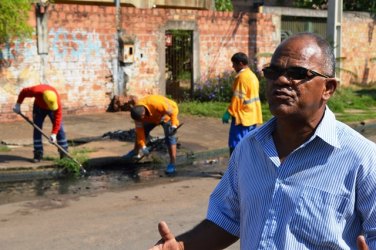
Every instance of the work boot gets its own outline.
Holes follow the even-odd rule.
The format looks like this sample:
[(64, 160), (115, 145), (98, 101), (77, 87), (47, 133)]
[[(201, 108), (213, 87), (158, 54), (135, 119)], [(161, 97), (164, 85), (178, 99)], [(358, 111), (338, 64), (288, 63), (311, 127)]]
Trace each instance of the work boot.
[(166, 169), (165, 172), (167, 175), (172, 175), (176, 173), (176, 169), (174, 164), (170, 163), (171, 164), (168, 164)]
[(43, 157), (43, 153), (40, 151), (34, 151), (34, 156), (32, 161), (33, 163), (37, 163), (41, 161)]
[(60, 159), (66, 158), (68, 156), (66, 154), (60, 151), (59, 152)]

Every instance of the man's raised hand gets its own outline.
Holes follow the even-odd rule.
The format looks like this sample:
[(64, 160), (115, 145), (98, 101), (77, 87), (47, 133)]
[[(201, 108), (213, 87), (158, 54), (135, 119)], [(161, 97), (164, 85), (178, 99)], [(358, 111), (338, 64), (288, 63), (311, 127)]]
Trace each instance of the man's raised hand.
[(166, 222), (162, 221), (158, 224), (158, 229), (160, 234), (162, 238), (155, 246), (149, 249), (150, 250), (184, 250), (184, 244), (181, 242), (177, 242), (174, 235), (172, 234), (167, 225)]

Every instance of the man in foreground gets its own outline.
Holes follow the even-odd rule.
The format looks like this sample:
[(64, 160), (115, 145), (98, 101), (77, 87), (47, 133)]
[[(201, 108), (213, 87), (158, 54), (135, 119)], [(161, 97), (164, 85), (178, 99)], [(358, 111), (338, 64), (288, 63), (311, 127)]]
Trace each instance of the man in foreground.
[[(68, 144), (63, 126), (63, 122), (62, 107), (60, 97), (56, 89), (50, 85), (44, 84), (39, 84), (31, 87), (23, 88), (19, 94), (17, 102), (12, 110), (16, 113), (21, 113), (21, 105), (25, 98), (34, 98), (33, 111), (33, 120), (36, 126), (43, 130), (44, 119), (48, 116), (52, 123), (52, 129), (50, 137), (50, 141), (59, 145), (67, 152), (68, 150)], [(43, 152), (42, 133), (38, 129), (34, 128), (33, 135), (34, 153), (33, 162), (40, 162), (43, 157)], [(59, 150), (60, 158), (65, 157), (65, 154)]]
[(334, 115), (326, 105), (336, 89), (338, 83), (334, 77), (335, 61), (332, 49), (327, 42), (320, 37), (311, 33), (300, 33), (283, 41), (273, 54), (270, 65), (262, 70), (267, 80), (267, 97), (273, 118), (262, 126), (248, 134), (237, 146), (230, 159), (228, 169), (211, 195), (206, 219), (190, 231), (179, 236), (175, 239), (164, 222), (159, 223), (159, 229), (162, 239), (153, 249), (206, 249), (223, 249), (240, 239), (241, 249), (363, 249), (376, 249), (376, 145), (346, 125), (336, 120)]
[(163, 127), (165, 136), (165, 142), (168, 148), (170, 161), (166, 168), (165, 173), (169, 175), (175, 174), (176, 170), (175, 164), (176, 158), (176, 147), (177, 141), (175, 135), (179, 124), (178, 115), (178, 106), (174, 101), (160, 95), (151, 95), (141, 99), (136, 102), (134, 107), (131, 108), (131, 118), (135, 121), (136, 131), (136, 140), (134, 149), (129, 152), (122, 158), (129, 160), (141, 157), (141, 155), (150, 155), (150, 149), (146, 146), (150, 131), (160, 124)]

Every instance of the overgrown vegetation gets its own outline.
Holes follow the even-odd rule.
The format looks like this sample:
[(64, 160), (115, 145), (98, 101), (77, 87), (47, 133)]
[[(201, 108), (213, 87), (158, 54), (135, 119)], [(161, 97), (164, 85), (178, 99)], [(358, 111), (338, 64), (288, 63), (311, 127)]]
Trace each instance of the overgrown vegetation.
[(31, 3), (33, 2), (30, 0), (14, 0), (10, 1), (6, 0), (0, 0), (0, 44), (5, 43), (9, 43), (16, 38), (19, 39), (28, 38), (32, 35), (33, 29), (28, 23), (29, 16), (29, 12), (32, 6)]
[(232, 11), (233, 9), (232, 1), (230, 0), (215, 0), (215, 7), (217, 11)]
[[(343, 0), (343, 10), (346, 11), (364, 11), (376, 14), (376, 1), (372, 0)], [(326, 9), (329, 0), (295, 0), (293, 4), (297, 7), (307, 8), (322, 9)]]
[(338, 119), (344, 122), (357, 122), (372, 119), (376, 119), (376, 86), (370, 86), (368, 87), (352, 85), (351, 87), (343, 87), (338, 89), (334, 95), (329, 101), (328, 105), (332, 111), (336, 113)]
[(81, 171), (81, 167), (78, 163), (82, 164), (80, 165), (85, 165), (85, 164), (89, 158), (87, 154), (90, 152), (93, 152), (93, 150), (92, 150), (84, 148), (80, 149), (76, 149), (71, 151), (70, 154), (74, 159), (74, 160), (68, 157), (65, 157), (61, 159), (55, 159), (54, 161), (56, 165), (65, 170), (67, 170), (68, 173), (76, 176), (80, 175)]
[[(222, 75), (204, 82), (195, 84), (194, 94), (192, 99), (187, 99), (179, 104), (179, 109), (182, 114), (186, 114), (213, 117), (220, 119), (224, 111), (228, 107), (232, 93), (231, 87), (234, 79), (234, 74), (226, 72)], [(376, 119), (376, 86), (365, 87), (352, 85), (351, 87), (339, 87), (334, 95), (330, 100), (328, 105), (332, 111), (336, 113), (338, 120), (349, 123), (354, 122), (358, 122), (370, 119)], [(269, 120), (271, 116), (265, 96), (265, 87), (266, 83), (265, 78), (260, 77), (260, 98), (262, 102), (262, 110), (264, 121)]]

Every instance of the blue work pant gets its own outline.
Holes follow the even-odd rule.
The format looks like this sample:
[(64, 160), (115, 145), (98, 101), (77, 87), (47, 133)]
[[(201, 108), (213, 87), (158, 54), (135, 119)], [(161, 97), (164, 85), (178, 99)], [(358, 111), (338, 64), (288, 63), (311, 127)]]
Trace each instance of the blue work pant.
[[(171, 126), (171, 121), (162, 124), (162, 125), (164, 132), (165, 138), (165, 142), (167, 146), (175, 145), (177, 144), (177, 140), (175, 136), (170, 136), (169, 133), (169, 129)], [(149, 138), (150, 131), (154, 129), (157, 125), (158, 124), (148, 123), (144, 123), (145, 138)]]
[(230, 127), (228, 143), (230, 151), (230, 155), (231, 155), (236, 146), (241, 140), (247, 134), (252, 130), (256, 128), (256, 125), (248, 126), (239, 125), (235, 125), (235, 119), (236, 118), (232, 117), (231, 125)]

